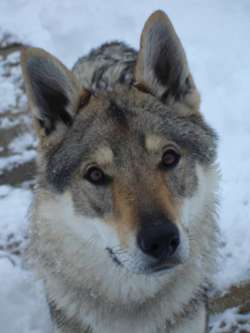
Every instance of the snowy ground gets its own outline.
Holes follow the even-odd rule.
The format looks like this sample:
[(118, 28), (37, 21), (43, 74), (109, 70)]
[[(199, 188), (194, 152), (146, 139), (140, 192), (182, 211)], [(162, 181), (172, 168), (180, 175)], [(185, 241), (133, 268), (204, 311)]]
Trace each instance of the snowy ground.
[[(155, 0), (121, 1), (45, 0), (0, 0), (0, 46), (21, 42), (45, 48), (56, 55), (70, 67), (77, 58), (102, 42), (114, 39), (124, 40), (133, 46), (138, 47), (140, 33), (144, 22), (153, 10), (161, 8), (169, 14), (182, 40), (187, 52), (191, 68), (203, 98), (202, 109), (212, 126), (216, 128), (220, 136), (219, 159), (222, 171), (220, 222), (222, 245), (220, 269), (216, 279), (217, 289), (224, 290), (241, 281), (250, 279), (250, 254), (249, 250), (250, 230), (250, 153), (250, 118), (247, 108), (248, 89), (250, 82), (249, 60), (250, 56), (250, 0), (188, 0), (173, 0), (165, 1)], [(23, 130), (14, 135), (10, 141), (0, 136), (0, 325), (2, 333), (44, 333), (49, 331), (48, 314), (40, 285), (32, 280), (31, 274), (23, 269), (19, 258), (20, 244), (25, 236), (27, 224), (27, 212), (31, 199), (30, 178), (27, 172), (27, 181), (22, 184), (18, 183), (18, 175), (13, 175), (15, 181), (9, 185), (6, 176), (20, 164), (29, 164), (34, 160), (36, 143), (31, 132)], [(1, 93), (0, 112), (0, 131), (13, 132), (17, 123), (24, 129), (30, 127), (30, 121), (25, 112), (26, 100), (22, 92), (22, 82), (20, 78), (19, 53), (14, 51), (7, 58), (0, 55), (0, 89)], [(234, 308), (219, 317), (214, 317), (212, 333), (223, 332), (233, 332), (232, 328), (235, 320), (241, 319)], [(249, 326), (242, 326), (242, 331), (250, 330)], [(226, 324), (221, 328), (221, 322), (224, 318)]]

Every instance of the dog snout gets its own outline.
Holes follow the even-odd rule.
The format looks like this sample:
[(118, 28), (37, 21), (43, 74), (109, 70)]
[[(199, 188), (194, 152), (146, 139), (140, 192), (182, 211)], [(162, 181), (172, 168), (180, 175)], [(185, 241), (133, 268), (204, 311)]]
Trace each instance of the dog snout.
[(166, 223), (162, 222), (162, 223), (156, 225), (148, 226), (143, 227), (139, 232), (137, 238), (137, 242), (139, 247), (143, 253), (152, 257), (158, 260), (164, 261), (173, 256), (176, 252), (180, 244), (180, 235), (177, 227), (172, 223), (168, 222)]

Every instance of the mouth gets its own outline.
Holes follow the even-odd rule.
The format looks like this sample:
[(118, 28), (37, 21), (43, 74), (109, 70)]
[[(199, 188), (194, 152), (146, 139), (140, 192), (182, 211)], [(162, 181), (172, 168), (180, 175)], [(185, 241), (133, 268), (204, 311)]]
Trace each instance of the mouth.
[[(144, 274), (149, 275), (157, 273), (163, 273), (166, 271), (172, 270), (174, 268), (178, 265), (182, 263), (181, 262), (179, 259), (170, 258), (170, 260), (166, 263), (159, 263), (152, 265), (151, 265), (137, 273), (138, 274)], [(119, 260), (114, 252), (111, 248), (106, 248), (107, 251), (110, 257), (115, 264), (120, 267), (124, 267), (124, 266), (120, 260)]]
[(174, 264), (172, 263), (167, 263), (155, 265), (150, 266), (148, 270), (147, 269), (147, 274), (163, 273), (163, 272), (172, 270), (173, 269), (178, 265), (181, 263), (179, 262)]
[(106, 249), (110, 256), (113, 262), (117, 265), (121, 267), (123, 266), (121, 262), (117, 257), (111, 248), (106, 248)]

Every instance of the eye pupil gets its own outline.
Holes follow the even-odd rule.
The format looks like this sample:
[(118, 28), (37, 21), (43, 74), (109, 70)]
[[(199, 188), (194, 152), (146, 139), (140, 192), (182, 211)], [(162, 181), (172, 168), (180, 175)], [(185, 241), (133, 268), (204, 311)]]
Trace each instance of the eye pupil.
[(99, 181), (102, 177), (102, 172), (100, 170), (96, 169), (92, 171), (90, 175), (92, 180), (95, 181)]
[(180, 156), (175, 150), (171, 149), (169, 149), (169, 150), (165, 152), (162, 158), (162, 164), (166, 167), (174, 167), (179, 162)]
[(86, 179), (91, 182), (97, 184), (103, 183), (105, 178), (103, 171), (99, 169), (96, 167), (91, 167), (87, 172), (87, 174), (85, 176)]

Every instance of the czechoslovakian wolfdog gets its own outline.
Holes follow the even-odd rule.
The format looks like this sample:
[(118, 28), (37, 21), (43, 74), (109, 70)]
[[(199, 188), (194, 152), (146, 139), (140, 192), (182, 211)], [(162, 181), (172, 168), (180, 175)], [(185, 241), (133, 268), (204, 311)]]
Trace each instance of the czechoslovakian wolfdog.
[(188, 66), (186, 56), (180, 41), (168, 17), (160, 10), (150, 16), (143, 29), (139, 52), (119, 42), (106, 43), (78, 61), (71, 72), (59, 60), (41, 49), (31, 48), (24, 50), (22, 56), (22, 66), (28, 98), (39, 140), (38, 157), (38, 188), (35, 194), (27, 255), (30, 263), (37, 274), (44, 282), (55, 331), (64, 333), (207, 333), (206, 291), (214, 274), (217, 242), (216, 211), (216, 193), (218, 174), (216, 166), (216, 135), (206, 122), (200, 112), (200, 98)]

